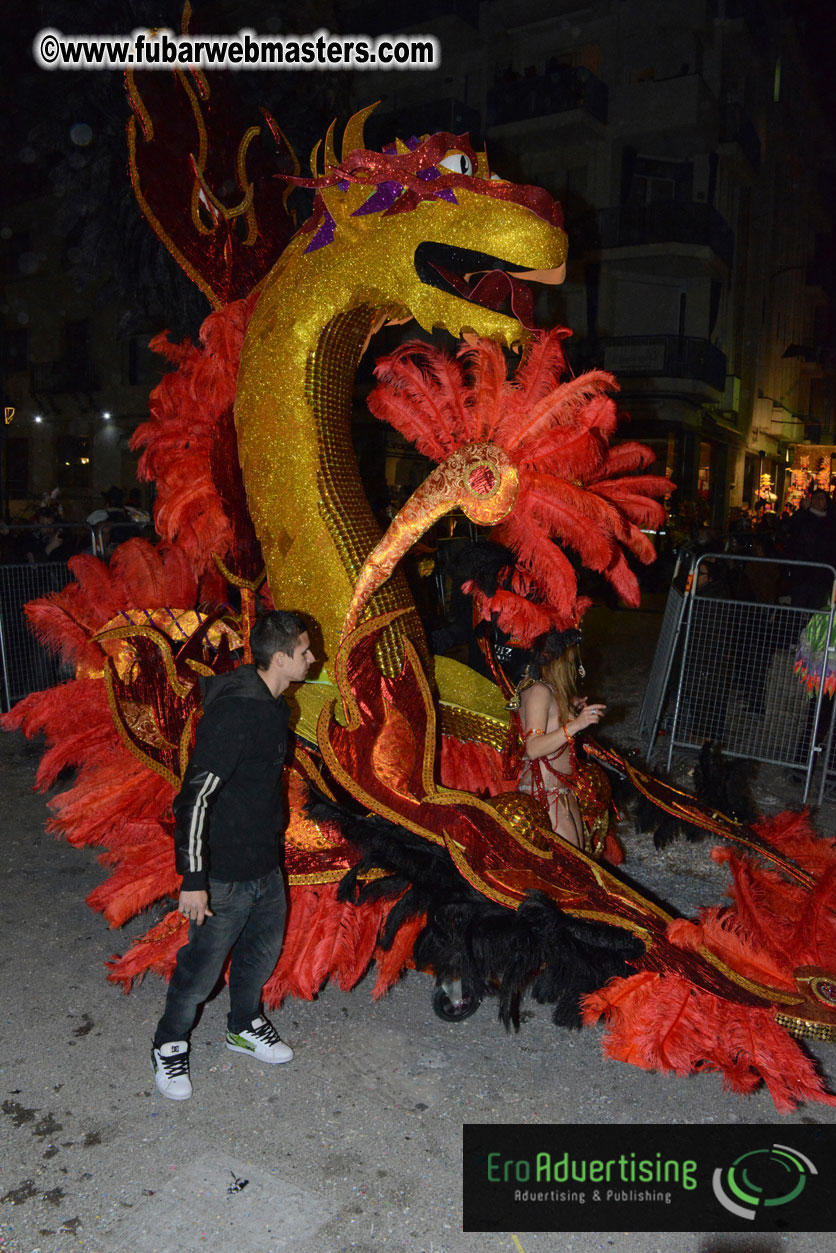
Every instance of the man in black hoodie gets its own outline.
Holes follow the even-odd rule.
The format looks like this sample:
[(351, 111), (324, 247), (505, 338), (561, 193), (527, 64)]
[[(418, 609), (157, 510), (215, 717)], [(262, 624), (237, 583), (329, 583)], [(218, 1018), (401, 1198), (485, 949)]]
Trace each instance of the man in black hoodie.
[(283, 822), (282, 775), (288, 739), (288, 706), (282, 694), (291, 683), (303, 681), (314, 659), (305, 622), (295, 613), (273, 611), (259, 616), (250, 635), (254, 665), (243, 665), (228, 674), (201, 679), (204, 713), (198, 724), (194, 750), (174, 805), (176, 866), (183, 879), (178, 909), (190, 922), (188, 943), (180, 949), (151, 1053), (157, 1089), (169, 1099), (184, 1100), (193, 1094), (189, 1074), (189, 1036), (200, 1007), (215, 986), (231, 950), (226, 1047), (268, 1063), (291, 1061), (293, 1054), (261, 1011), (261, 988), (274, 969), (281, 950), (285, 919), (285, 892), (279, 868), (279, 837)]

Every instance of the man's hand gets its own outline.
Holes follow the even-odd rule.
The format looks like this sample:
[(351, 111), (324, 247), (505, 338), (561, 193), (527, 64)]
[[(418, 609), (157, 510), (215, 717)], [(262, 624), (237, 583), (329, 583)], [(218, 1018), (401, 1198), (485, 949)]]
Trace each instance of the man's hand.
[(206, 916), (213, 916), (213, 912), (208, 907), (208, 892), (204, 890), (194, 890), (190, 891), (181, 891), (179, 898), (178, 911), (191, 921), (195, 921), (197, 925), (202, 925)]

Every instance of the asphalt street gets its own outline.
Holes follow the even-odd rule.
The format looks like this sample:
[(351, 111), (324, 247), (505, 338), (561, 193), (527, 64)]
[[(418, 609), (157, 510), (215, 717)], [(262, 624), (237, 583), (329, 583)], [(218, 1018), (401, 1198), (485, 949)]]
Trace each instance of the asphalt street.
[[(745, 1098), (725, 1091), (717, 1075), (703, 1074), (684, 1079), (648, 1072), (603, 1058), (599, 1029), (571, 1032), (556, 1030), (545, 1007), (527, 1004), (519, 1035), (505, 1033), (491, 1001), (461, 1024), (444, 1023), (432, 1013), (430, 977), (412, 972), (381, 1001), (373, 1002), (369, 980), (347, 995), (330, 986), (313, 1002), (289, 1002), (271, 1017), (297, 1054), (290, 1065), (270, 1068), (224, 1049), (225, 995), (210, 1002), (193, 1036), (193, 1099), (180, 1104), (164, 1100), (155, 1090), (149, 1060), (151, 1033), (162, 1004), (163, 984), (151, 976), (126, 996), (105, 981), (104, 962), (149, 925), (142, 917), (115, 933), (83, 901), (105, 874), (93, 850), (76, 850), (46, 834), (47, 798), (31, 790), (40, 750), (16, 734), (0, 736), (3, 788), (0, 1101), (0, 1250), (4, 1253), (185, 1253), (215, 1245), (242, 1253), (395, 1253), (543, 1253), (547, 1251), (642, 1253), (773, 1253), (820, 1249), (830, 1237), (805, 1232), (778, 1235), (579, 1233), (468, 1234), (462, 1231), (461, 1131), (463, 1123), (691, 1123), (793, 1126), (836, 1123), (836, 1110), (817, 1103), (780, 1117), (765, 1090)], [(627, 749), (636, 742), (636, 716), (661, 616), (653, 613), (600, 613), (590, 629), (586, 653), (590, 696), (610, 701), (610, 737)], [(726, 872), (709, 862), (709, 844), (677, 846), (660, 855), (626, 831), (629, 872), (687, 913), (722, 896)], [(766, 811), (792, 801), (792, 782), (771, 771), (758, 789)], [(821, 1045), (816, 1052), (836, 1087), (836, 1046)], [(818, 820), (833, 829), (832, 806)]]

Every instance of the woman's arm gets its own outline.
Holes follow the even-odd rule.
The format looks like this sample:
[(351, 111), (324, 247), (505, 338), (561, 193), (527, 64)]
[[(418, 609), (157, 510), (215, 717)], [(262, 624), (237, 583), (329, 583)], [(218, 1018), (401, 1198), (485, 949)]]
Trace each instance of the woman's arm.
[(555, 730), (547, 731), (549, 711), (553, 698), (549, 689), (545, 684), (535, 683), (523, 693), (521, 701), (521, 717), (524, 739), (524, 754), (531, 759), (536, 759), (553, 753), (586, 727), (599, 721), (606, 708), (603, 704), (585, 705), (577, 715)]

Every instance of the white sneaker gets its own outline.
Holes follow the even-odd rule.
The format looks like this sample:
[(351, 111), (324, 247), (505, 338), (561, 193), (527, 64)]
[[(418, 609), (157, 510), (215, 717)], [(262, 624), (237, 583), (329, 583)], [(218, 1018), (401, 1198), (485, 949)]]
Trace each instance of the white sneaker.
[(251, 1027), (238, 1033), (226, 1032), (226, 1047), (231, 1050), (247, 1054), (260, 1061), (273, 1064), (288, 1062), (294, 1057), (292, 1049), (282, 1042), (273, 1025), (262, 1015), (253, 1020)]
[(152, 1065), (154, 1070), (156, 1087), (162, 1095), (173, 1100), (185, 1100), (191, 1098), (193, 1090), (189, 1075), (189, 1044), (185, 1041), (164, 1043), (159, 1049), (152, 1048)]

